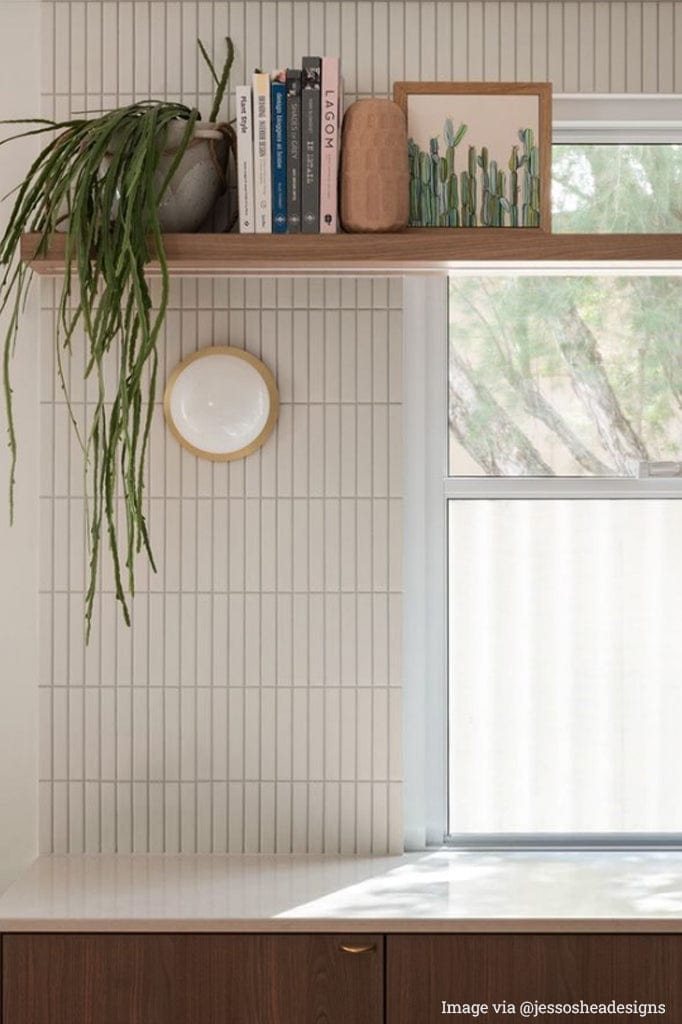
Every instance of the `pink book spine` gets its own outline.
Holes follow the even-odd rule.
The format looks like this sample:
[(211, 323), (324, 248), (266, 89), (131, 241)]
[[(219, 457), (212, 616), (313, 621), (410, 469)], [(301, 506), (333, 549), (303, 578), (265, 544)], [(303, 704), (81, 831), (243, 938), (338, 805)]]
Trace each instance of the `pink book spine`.
[(320, 170), (320, 233), (336, 233), (338, 229), (338, 172), (340, 113), (339, 73), (340, 69), (338, 57), (322, 57), (321, 92), (321, 147)]

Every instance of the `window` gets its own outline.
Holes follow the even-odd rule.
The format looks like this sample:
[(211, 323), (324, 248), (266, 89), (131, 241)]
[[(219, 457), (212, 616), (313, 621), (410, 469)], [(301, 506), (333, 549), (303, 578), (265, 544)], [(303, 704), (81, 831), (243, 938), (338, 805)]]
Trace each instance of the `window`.
[(682, 231), (682, 145), (666, 143), (574, 143), (553, 145), (553, 230), (563, 232), (675, 233)]
[[(448, 833), (454, 841), (564, 841), (568, 838), (682, 836), (682, 676), (682, 476), (677, 477), (682, 453), (682, 282), (671, 269), (634, 268), (626, 274), (603, 267), (557, 275), (537, 268), (526, 273), (501, 269), (451, 277), (446, 294), (435, 284), (406, 284), (406, 336), (410, 337), (409, 295), (426, 317), (426, 327), (414, 316), (414, 330), (425, 329), (423, 418), (426, 442), (422, 452), (409, 435), (412, 417), (407, 410), (407, 516), (413, 535), (423, 531), (423, 547), (406, 556), (406, 585), (419, 581), (422, 603), (406, 644), (406, 675), (447, 681), (447, 703), (432, 688), (423, 702), (427, 737), (407, 789), (408, 845), (416, 845), (414, 802), (421, 794), (426, 841)], [(629, 133), (608, 131), (604, 116), (555, 131), (555, 231), (680, 231), (682, 225), (682, 136), (646, 118)], [(412, 734), (421, 711), (407, 692), (406, 757), (419, 747)], [(411, 501), (410, 464), (420, 468), (423, 497)], [(405, 373), (419, 378), (418, 358), (407, 345)], [(421, 637), (428, 653), (425, 665), (414, 654)], [(447, 300), (447, 331), (438, 330), (436, 309), (444, 317)]]
[(449, 826), (452, 834), (585, 834), (680, 833), (682, 829), (682, 745), (679, 738), (682, 719), (682, 503), (678, 500), (600, 499), (499, 499), (449, 500), (450, 779)]
[(679, 277), (606, 276), (542, 277), (543, 276), (451, 277), (449, 297), (449, 475), (635, 477), (647, 471), (646, 462), (680, 459), (682, 439), (682, 293)]

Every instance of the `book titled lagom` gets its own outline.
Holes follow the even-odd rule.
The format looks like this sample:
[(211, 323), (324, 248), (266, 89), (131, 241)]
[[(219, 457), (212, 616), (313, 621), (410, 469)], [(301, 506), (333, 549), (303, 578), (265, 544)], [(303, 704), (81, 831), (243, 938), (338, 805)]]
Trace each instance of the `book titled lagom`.
[(333, 233), (337, 232), (338, 186), (339, 126), (340, 114), (340, 66), (338, 57), (322, 57), (321, 128), (320, 181), (320, 213), (319, 218), (321, 233)]

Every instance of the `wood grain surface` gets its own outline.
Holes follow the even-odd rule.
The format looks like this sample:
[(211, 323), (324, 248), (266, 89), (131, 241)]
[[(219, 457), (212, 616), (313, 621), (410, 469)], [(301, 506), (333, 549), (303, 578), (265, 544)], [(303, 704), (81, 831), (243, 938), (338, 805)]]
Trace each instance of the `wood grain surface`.
[[(439, 272), (480, 262), (515, 263), (544, 263), (603, 262), (609, 265), (643, 261), (658, 264), (670, 261), (682, 264), (682, 234), (632, 235), (550, 234), (537, 229), (475, 228), (413, 228), (392, 234), (274, 235), (169, 234), (163, 238), (169, 270), (173, 274), (200, 275), (204, 274), (263, 275), (328, 274), (333, 276), (365, 272), (399, 276), (406, 273)], [(57, 275), (64, 271), (65, 236), (54, 236), (46, 253), (34, 261), (39, 235), (26, 235), (22, 240), (22, 257), (38, 274)], [(158, 273), (158, 264), (150, 263), (149, 273)]]
[[(491, 1024), (524, 1020), (518, 1009), (524, 1000), (542, 1004), (617, 1003), (665, 1003), (665, 1014), (650, 1014), (643, 1019), (682, 1023), (682, 936), (645, 935), (510, 935), (404, 935), (387, 937), (387, 1024), (428, 1024), (450, 1020), (461, 1022), (476, 1020)], [(639, 1012), (618, 1015), (591, 1012), (558, 1016), (554, 1013), (544, 1012), (524, 1018), (539, 1022), (577, 1020), (582, 1024), (641, 1020)], [(452, 1004), (488, 1004), (487, 1015), (443, 1013), (443, 1001)], [(493, 1003), (515, 1003), (517, 1014), (492, 1011)]]
[[(3, 941), (3, 1024), (380, 1024), (383, 1020), (383, 938), (379, 936), (327, 935), (220, 935), (27, 935), (5, 935)], [(363, 953), (343, 952), (341, 945), (375, 947)]]

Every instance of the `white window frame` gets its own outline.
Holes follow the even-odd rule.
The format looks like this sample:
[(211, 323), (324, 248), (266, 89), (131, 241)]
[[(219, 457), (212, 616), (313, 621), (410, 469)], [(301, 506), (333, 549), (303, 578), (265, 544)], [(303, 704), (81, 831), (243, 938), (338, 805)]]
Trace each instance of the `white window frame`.
[[(404, 439), (403, 686), (404, 828), (405, 848), (412, 851), (443, 845), (447, 830), (448, 806), (447, 513), (447, 501), (453, 498), (682, 498), (682, 479), (603, 479), (589, 478), (537, 479), (474, 477), (448, 477), (447, 353), (448, 337), (448, 276), (409, 276), (403, 279), (403, 435)], [(555, 95), (553, 106), (553, 143), (682, 143), (682, 97), (663, 95), (589, 95)], [(668, 262), (612, 266), (598, 264), (564, 267), (486, 262), (454, 271), (466, 275), (523, 273), (540, 275), (573, 273), (682, 275), (682, 265)], [(516, 842), (490, 836), (487, 846), (521, 846), (526, 838), (535, 846), (543, 837), (516, 837)], [(549, 846), (580, 845), (580, 837), (544, 837)], [(649, 846), (670, 846), (669, 838), (651, 835), (643, 840)], [(642, 845), (642, 837), (633, 837), (630, 844), (620, 835), (604, 845)], [(460, 845), (481, 845), (475, 838)]]

